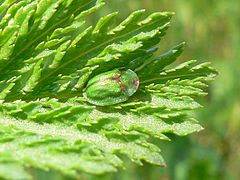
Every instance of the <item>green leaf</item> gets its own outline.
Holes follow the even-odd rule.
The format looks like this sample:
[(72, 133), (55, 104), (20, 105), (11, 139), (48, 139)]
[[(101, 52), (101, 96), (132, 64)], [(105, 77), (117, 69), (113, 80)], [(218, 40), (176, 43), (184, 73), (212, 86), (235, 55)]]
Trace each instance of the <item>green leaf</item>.
[[(8, 179), (32, 179), (27, 167), (31, 167), (46, 170), (54, 170), (66, 175), (79, 177), (81, 173), (100, 174), (115, 172), (124, 165), (121, 155), (125, 155), (140, 166), (143, 161), (162, 166), (166, 166), (160, 150), (151, 139), (170, 140), (167, 134), (171, 133), (182, 136), (202, 130), (198, 122), (189, 115), (189, 111), (202, 107), (194, 99), (207, 93), (202, 90), (207, 86), (207, 82), (213, 79), (217, 73), (208, 63), (196, 65), (196, 61), (187, 61), (174, 68), (168, 68), (182, 52), (184, 43), (179, 44), (159, 57), (155, 57), (154, 52), (158, 49), (158, 44), (168, 27), (173, 13), (169, 12), (160, 12), (151, 14), (147, 16), (144, 10), (135, 11), (118, 25), (113, 27), (113, 21), (117, 15), (116, 11), (101, 18), (95, 27), (89, 26), (85, 22), (89, 15), (99, 9), (104, 3), (100, 0), (22, 0), (18, 1), (8, 0), (0, 2), (0, 101), (0, 177)], [(83, 96), (84, 89), (89, 79), (98, 74), (115, 69), (130, 69), (136, 72), (140, 80), (139, 90), (125, 102), (116, 105), (99, 107), (91, 105)]]

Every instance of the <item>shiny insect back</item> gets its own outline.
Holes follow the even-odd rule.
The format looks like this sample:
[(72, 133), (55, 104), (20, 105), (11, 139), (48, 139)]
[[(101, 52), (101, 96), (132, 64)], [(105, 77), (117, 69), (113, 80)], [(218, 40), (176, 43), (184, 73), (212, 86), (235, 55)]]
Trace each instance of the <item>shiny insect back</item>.
[(125, 70), (115, 69), (114, 70), (103, 73), (96, 76), (89, 80), (87, 84), (83, 94), (89, 103), (100, 106), (112, 105), (127, 101), (131, 95), (132, 96), (138, 89), (139, 85), (139, 79), (136, 73), (133, 71), (129, 69)]

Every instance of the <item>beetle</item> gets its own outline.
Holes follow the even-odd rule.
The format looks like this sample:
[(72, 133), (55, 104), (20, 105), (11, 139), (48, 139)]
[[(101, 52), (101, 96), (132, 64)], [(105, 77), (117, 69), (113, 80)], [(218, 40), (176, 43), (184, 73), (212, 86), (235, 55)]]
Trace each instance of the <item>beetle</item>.
[(129, 69), (125, 70), (119, 69), (116, 69), (97, 75), (88, 81), (88, 82), (85, 89), (84, 90), (83, 95), (89, 103), (100, 106), (103, 106), (112, 105), (127, 101), (129, 98), (131, 96), (136, 92), (139, 86), (139, 79), (136, 73), (133, 71)]

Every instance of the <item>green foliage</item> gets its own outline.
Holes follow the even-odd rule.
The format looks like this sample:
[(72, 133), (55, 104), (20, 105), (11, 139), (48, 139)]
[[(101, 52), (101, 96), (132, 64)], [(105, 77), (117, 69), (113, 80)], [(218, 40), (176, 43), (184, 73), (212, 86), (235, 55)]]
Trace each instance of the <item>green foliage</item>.
[[(154, 56), (158, 44), (168, 27), (173, 13), (167, 12), (154, 13), (147, 16), (144, 10), (135, 11), (131, 15), (118, 25), (113, 28), (112, 21), (116, 18), (117, 12), (102, 17), (94, 27), (86, 25), (85, 21), (88, 16), (102, 6), (103, 2), (99, 0), (20, 0), (5, 0), (0, 2), (0, 97), (1, 101), (0, 108), (1, 113), (0, 122), (0, 177), (9, 179), (17, 177), (25, 179), (32, 178), (26, 167), (39, 168), (45, 170), (55, 170), (67, 175), (78, 177), (79, 173), (102, 174), (115, 171), (124, 164), (120, 155), (125, 155), (134, 162), (141, 165), (143, 161), (161, 166), (165, 166), (159, 147), (154, 144), (152, 139), (170, 140), (166, 133), (171, 133), (181, 136), (200, 131), (202, 128), (194, 118), (189, 115), (188, 111), (201, 107), (193, 98), (207, 94), (202, 90), (207, 87), (206, 83), (214, 78), (217, 73), (208, 63), (196, 64), (195, 60), (188, 61), (176, 67), (169, 67), (182, 52), (183, 43), (158, 57)], [(139, 90), (126, 102), (111, 106), (101, 107), (90, 105), (83, 96), (83, 90), (89, 79), (99, 74), (116, 68), (122, 68), (131, 69), (136, 72), (140, 80)]]
[[(159, 142), (161, 148), (168, 167), (163, 169), (145, 164), (142, 168), (133, 164), (128, 165), (125, 171), (121, 171), (112, 177), (112, 179), (174, 179), (178, 180), (193, 179), (240, 179), (240, 174), (238, 166), (240, 159), (240, 155), (238, 151), (240, 144), (239, 130), (240, 126), (239, 114), (240, 110), (240, 85), (238, 77), (240, 77), (239, 65), (240, 33), (240, 8), (238, 0), (199, 1), (195, 0), (191, 1), (185, 0), (132, 0), (127, 2), (124, 0), (108, 0), (103, 10), (97, 16), (101, 16), (104, 11), (109, 12), (119, 9), (122, 9), (120, 16), (122, 18), (131, 11), (141, 8), (145, 8), (149, 11), (169, 10), (177, 13), (164, 40), (158, 53), (162, 52), (175, 42), (184, 39), (187, 43), (183, 53), (176, 63), (179, 63), (186, 59), (194, 57), (200, 61), (204, 61), (207, 59), (213, 63), (220, 73), (217, 78), (208, 89), (209, 94), (207, 98), (203, 98), (200, 103), (208, 108), (203, 108), (195, 114), (196, 118), (201, 120), (201, 124), (205, 127), (204, 131), (193, 136), (179, 137), (174, 137), (174, 143), (164, 142)], [(98, 18), (93, 18), (94, 21)]]

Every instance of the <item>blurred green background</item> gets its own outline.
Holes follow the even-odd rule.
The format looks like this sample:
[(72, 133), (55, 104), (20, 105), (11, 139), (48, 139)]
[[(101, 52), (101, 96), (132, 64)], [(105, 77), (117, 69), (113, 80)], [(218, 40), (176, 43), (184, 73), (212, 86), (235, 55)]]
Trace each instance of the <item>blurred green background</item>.
[(115, 11), (119, 11), (119, 22), (123, 19), (132, 11), (139, 9), (145, 9), (149, 12), (162, 11), (172, 11), (176, 13), (172, 20), (171, 26), (166, 35), (161, 41), (159, 53), (163, 52), (178, 43), (184, 41), (187, 43), (183, 55), (179, 58), (178, 62), (192, 59), (196, 59), (201, 62), (206, 61), (210, 61), (220, 74), (214, 82), (210, 84), (208, 97), (203, 98), (198, 101), (206, 107), (195, 113), (196, 118), (200, 121), (205, 130), (199, 133), (185, 137), (180, 137), (172, 136), (172, 142), (162, 142), (159, 144), (168, 166), (167, 168), (154, 167), (146, 164), (142, 167), (136, 166), (129, 162), (125, 169), (114, 175), (102, 177), (99, 179), (111, 179), (152, 180), (161, 179), (165, 180), (172, 179), (177, 180), (198, 179), (205, 180), (219, 179), (236, 180), (240, 179), (240, 4), (239, 0), (145, 0), (107, 0), (105, 7), (96, 14), (92, 19), (95, 23), (99, 17), (108, 13)]
[[(240, 73), (240, 4), (239, 0), (139, 0), (106, 0), (106, 5), (89, 19), (89, 23), (96, 23), (100, 17), (114, 11), (119, 11), (119, 15), (116, 23), (118, 23), (129, 15), (130, 12), (139, 9), (146, 9), (149, 13), (157, 11), (172, 11), (176, 13), (172, 20), (171, 26), (166, 35), (162, 40), (160, 46), (159, 54), (179, 43), (183, 41), (187, 42), (183, 55), (178, 59), (177, 63), (187, 60), (196, 59), (200, 62), (210, 61), (220, 74), (214, 82), (210, 84), (208, 91), (210, 95), (199, 100), (205, 107), (194, 114), (204, 128), (202, 132), (185, 137), (179, 137), (171, 135), (172, 142), (158, 142), (166, 161), (168, 167), (162, 168), (146, 164), (141, 167), (135, 165), (126, 159), (126, 168), (117, 173), (96, 178), (96, 177), (83, 176), (83, 179), (145, 180), (212, 180), (217, 179), (236, 180), (240, 179)], [(42, 179), (66, 179), (56, 174), (39, 174), (39, 172), (35, 175)]]

